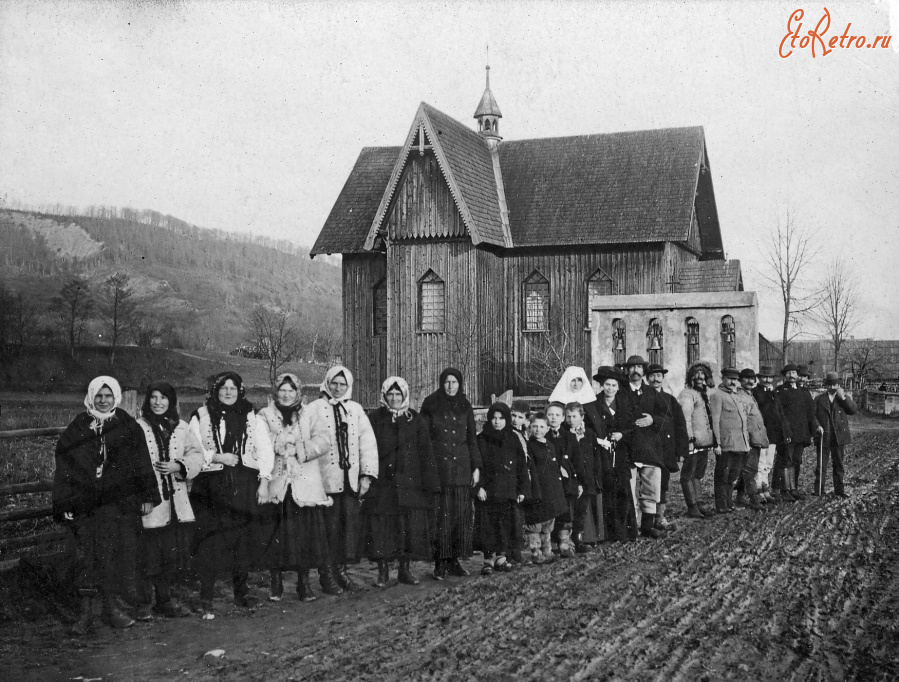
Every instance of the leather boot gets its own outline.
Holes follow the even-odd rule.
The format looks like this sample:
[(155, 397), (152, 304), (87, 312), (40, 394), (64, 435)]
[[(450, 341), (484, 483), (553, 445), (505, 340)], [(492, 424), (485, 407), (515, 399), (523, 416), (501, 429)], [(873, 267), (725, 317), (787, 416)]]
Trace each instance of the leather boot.
[(346, 591), (357, 591), (362, 589), (359, 584), (352, 580), (348, 573), (348, 568), (347, 564), (344, 564), (335, 568), (335, 577), (338, 585)]
[(91, 630), (93, 622), (93, 604), (96, 594), (96, 590), (90, 589), (79, 590), (80, 600), (80, 609), (78, 619), (71, 629), (72, 634), (79, 636), (84, 636)]
[(400, 583), (408, 585), (418, 585), (420, 582), (418, 578), (411, 572), (410, 561), (409, 559), (401, 559), (399, 563), (399, 569), (398, 578)]
[(747, 507), (755, 511), (765, 511), (764, 506), (760, 503), (758, 494), (753, 494), (748, 500), (746, 506)]
[(135, 621), (124, 613), (118, 606), (113, 594), (109, 593), (103, 595), (103, 619), (112, 627), (118, 629), (122, 629), (130, 627), (134, 625)]
[(281, 600), (283, 593), (283, 579), (282, 572), (277, 569), (270, 569), (270, 590), (269, 601), (273, 601), (276, 602)]
[(469, 575), (469, 572), (462, 566), (457, 558), (453, 558), (446, 560), (446, 569), (449, 574), (458, 577), (465, 577)]
[(676, 530), (676, 525), (666, 519), (665, 515), (667, 503), (661, 503), (657, 505), (657, 513), (655, 519), (655, 528), (667, 532), (672, 532)]
[(323, 593), (333, 596), (337, 596), (343, 593), (343, 590), (339, 583), (333, 566), (330, 564), (319, 568), (319, 580)]
[(377, 560), (377, 576), (374, 582), (374, 586), (380, 588), (386, 588), (389, 582), (389, 566), (387, 561), (383, 560)]
[(734, 484), (730, 484), (726, 486), (725, 499), (727, 503), (729, 509), (732, 513), (735, 509), (734, 498)]
[(715, 514), (715, 510), (703, 504), (702, 499), (701, 480), (693, 478), (691, 485), (693, 492), (695, 503), (697, 508), (703, 516), (707, 517)]
[(644, 537), (648, 537), (652, 539), (659, 539), (663, 537), (659, 531), (654, 528), (656, 515), (645, 512), (643, 512), (641, 519), (641, 525), (640, 532)]
[(729, 513), (729, 508), (726, 501), (726, 486), (721, 484), (716, 483), (714, 486), (714, 490), (716, 513), (723, 514)]
[(313, 591), (309, 578), (309, 569), (298, 570), (296, 591), (299, 599), (304, 602), (310, 602), (315, 600), (316, 596)]
[(445, 580), (446, 576), (446, 563), (443, 559), (437, 558), (435, 560), (435, 567), (432, 573), (432, 577), (436, 580), (441, 581)]

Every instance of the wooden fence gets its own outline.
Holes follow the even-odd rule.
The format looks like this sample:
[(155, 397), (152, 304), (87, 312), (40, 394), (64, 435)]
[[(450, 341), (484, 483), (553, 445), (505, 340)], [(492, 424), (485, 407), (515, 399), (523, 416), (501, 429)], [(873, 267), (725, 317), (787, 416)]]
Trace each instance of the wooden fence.
[[(15, 537), (0, 537), (0, 551), (4, 554), (13, 550), (21, 550), (44, 546), (66, 540), (71, 534), (64, 530), (56, 530)], [(52, 505), (44, 505), (8, 511), (0, 511), (0, 524), (26, 520), (47, 518), (52, 516)], [(52, 481), (36, 481), (0, 486), (0, 498), (47, 492), (52, 490)], [(20, 429), (0, 432), (0, 439), (18, 439), (56, 436), (62, 434), (67, 427), (46, 427), (48, 428)], [(123, 391), (122, 407), (133, 416), (138, 414), (137, 392), (133, 390)], [(17, 555), (12, 558), (0, 561), (0, 573), (13, 569), (19, 564), (21, 557)]]

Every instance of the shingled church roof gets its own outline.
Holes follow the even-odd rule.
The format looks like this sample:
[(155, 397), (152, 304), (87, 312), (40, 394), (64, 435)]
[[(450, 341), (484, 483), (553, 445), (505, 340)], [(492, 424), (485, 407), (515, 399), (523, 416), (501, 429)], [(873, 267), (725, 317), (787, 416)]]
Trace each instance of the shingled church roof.
[[(312, 250), (312, 254), (362, 252), (371, 247), (376, 232), (387, 213), (417, 132), (423, 126), (473, 242), (505, 247), (521, 247), (687, 241), (701, 168), (708, 165), (702, 127), (691, 127), (501, 142), (498, 151), (510, 227), (504, 229), (490, 147), (476, 131), (422, 102), (403, 147), (380, 147), (363, 149)], [(704, 251), (720, 249), (721, 239), (716, 217), (700, 221)]]

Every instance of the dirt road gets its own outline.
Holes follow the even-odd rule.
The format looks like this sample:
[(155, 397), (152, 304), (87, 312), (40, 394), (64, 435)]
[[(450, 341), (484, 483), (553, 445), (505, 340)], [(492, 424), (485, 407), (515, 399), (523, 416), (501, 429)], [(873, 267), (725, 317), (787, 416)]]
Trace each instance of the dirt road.
[[(289, 597), (278, 605), (266, 603), (251, 614), (226, 609), (214, 622), (189, 619), (140, 625), (122, 633), (103, 628), (83, 642), (66, 637), (62, 626), (48, 619), (0, 627), (0, 648), (9, 679), (198, 680), (510, 680), (639, 680), (898, 679), (899, 673), (899, 529), (897, 522), (899, 427), (862, 421), (855, 423), (856, 439), (849, 454), (847, 482), (853, 497), (844, 501), (829, 495), (759, 514), (747, 511), (706, 521), (686, 519), (678, 491), (673, 508), (680, 528), (664, 540), (604, 545), (594, 554), (502, 575), (475, 578), (478, 561), (468, 562), (474, 576), (439, 584), (425, 578), (420, 587), (397, 586), (303, 604)], [(201, 654), (217, 647), (226, 655), (208, 664)], [(365, 564), (355, 572), (369, 584), (373, 573)], [(811, 466), (802, 479), (810, 489)]]

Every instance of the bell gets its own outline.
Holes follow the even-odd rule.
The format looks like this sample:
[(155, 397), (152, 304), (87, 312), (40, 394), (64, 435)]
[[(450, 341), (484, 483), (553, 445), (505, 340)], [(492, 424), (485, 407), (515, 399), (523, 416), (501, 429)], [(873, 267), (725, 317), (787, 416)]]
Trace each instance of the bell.
[(649, 350), (660, 350), (661, 346), (659, 342), (659, 338), (657, 336), (653, 336), (651, 342), (651, 346), (650, 344)]
[(622, 339), (618, 336), (617, 341), (615, 346), (615, 350), (621, 351), (624, 350), (624, 345)]

